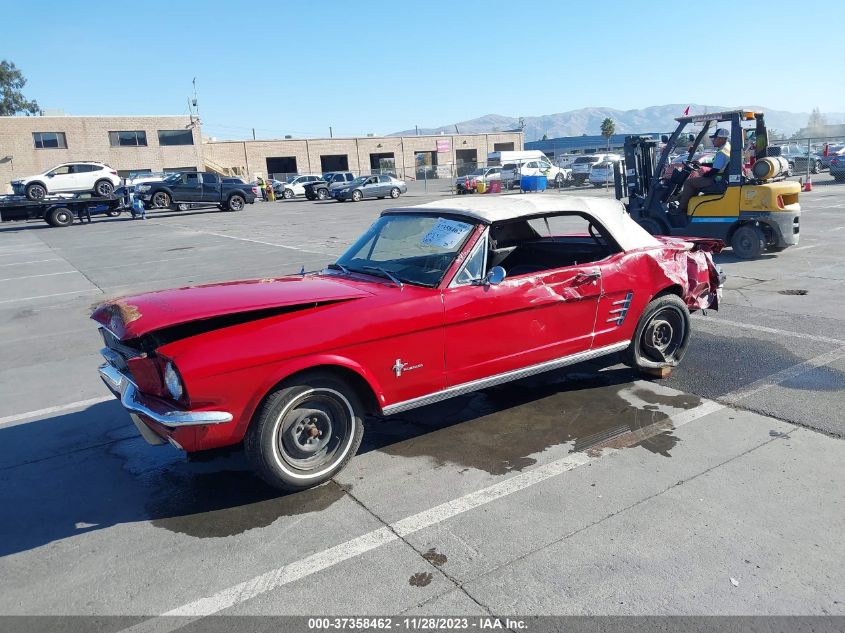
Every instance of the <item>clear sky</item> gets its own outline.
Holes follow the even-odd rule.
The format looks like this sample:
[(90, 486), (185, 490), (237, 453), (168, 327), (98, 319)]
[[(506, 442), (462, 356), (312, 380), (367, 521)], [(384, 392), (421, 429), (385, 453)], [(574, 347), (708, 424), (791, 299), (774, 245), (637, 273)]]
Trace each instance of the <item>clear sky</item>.
[(845, 110), (845, 73), (839, 47), (845, 21), (845, 0), (705, 2), (555, 0), (535, 2), (486, 0), (284, 1), (256, 3), (210, 0), (79, 1), (1, 0), (0, 59), (11, 59), (29, 80), (23, 93), (44, 108), (59, 108), (72, 115), (185, 113), (195, 76), (204, 133), (222, 138), (262, 137), (307, 136), (348, 136), (444, 125), (492, 113), (515, 117), (551, 114), (583, 107), (610, 107), (624, 110), (671, 103), (751, 105), (798, 112)]

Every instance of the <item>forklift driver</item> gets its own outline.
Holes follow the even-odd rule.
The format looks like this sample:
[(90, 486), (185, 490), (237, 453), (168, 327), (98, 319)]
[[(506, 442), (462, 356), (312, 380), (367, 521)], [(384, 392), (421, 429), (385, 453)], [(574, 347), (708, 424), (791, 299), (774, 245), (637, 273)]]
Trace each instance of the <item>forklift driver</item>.
[(679, 201), (678, 214), (686, 214), (690, 199), (703, 190), (721, 181), (725, 170), (729, 164), (731, 147), (728, 141), (729, 131), (724, 128), (718, 128), (710, 137), (716, 150), (711, 169), (706, 175), (688, 178), (684, 183)]

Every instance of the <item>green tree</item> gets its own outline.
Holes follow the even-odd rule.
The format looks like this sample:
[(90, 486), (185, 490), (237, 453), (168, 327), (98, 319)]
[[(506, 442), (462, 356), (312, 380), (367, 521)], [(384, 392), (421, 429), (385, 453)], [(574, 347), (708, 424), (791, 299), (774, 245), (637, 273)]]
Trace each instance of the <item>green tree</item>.
[(0, 64), (0, 116), (11, 116), (19, 113), (40, 114), (40, 109), (36, 101), (28, 101), (21, 92), (27, 81), (13, 62), (2, 60)]
[(606, 138), (607, 144), (607, 148), (609, 152), (610, 137), (615, 133), (615, 124), (613, 120), (609, 118), (605, 118), (601, 125), (601, 135)]

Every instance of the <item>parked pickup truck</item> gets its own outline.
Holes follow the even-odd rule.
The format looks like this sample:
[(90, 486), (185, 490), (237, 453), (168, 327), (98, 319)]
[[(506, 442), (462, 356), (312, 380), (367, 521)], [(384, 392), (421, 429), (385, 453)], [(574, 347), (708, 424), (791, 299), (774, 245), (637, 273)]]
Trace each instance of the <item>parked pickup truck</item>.
[(182, 172), (171, 174), (160, 180), (143, 183), (135, 187), (135, 197), (141, 199), (147, 208), (161, 209), (166, 208), (180, 208), (184, 204), (218, 204), (222, 210), (241, 211), (247, 203), (252, 204), (258, 195), (257, 188), (232, 178), (222, 178), (217, 174), (206, 172)]
[(322, 179), (314, 182), (309, 182), (304, 185), (305, 195), (308, 200), (325, 200), (329, 198), (329, 189), (332, 184), (339, 183), (350, 182), (354, 180), (355, 176), (350, 172), (328, 172), (322, 175)]

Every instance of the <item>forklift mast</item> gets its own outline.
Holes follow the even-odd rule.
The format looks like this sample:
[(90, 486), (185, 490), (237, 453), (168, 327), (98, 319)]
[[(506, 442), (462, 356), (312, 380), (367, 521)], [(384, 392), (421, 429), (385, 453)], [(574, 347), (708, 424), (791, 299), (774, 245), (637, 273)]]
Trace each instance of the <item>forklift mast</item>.
[(634, 212), (643, 208), (645, 200), (652, 188), (655, 175), (655, 159), (658, 144), (656, 140), (649, 136), (630, 135), (625, 137), (624, 150), (624, 174), (620, 173), (615, 179), (616, 189), (615, 194), (618, 200), (627, 196), (629, 200), (629, 211)]

